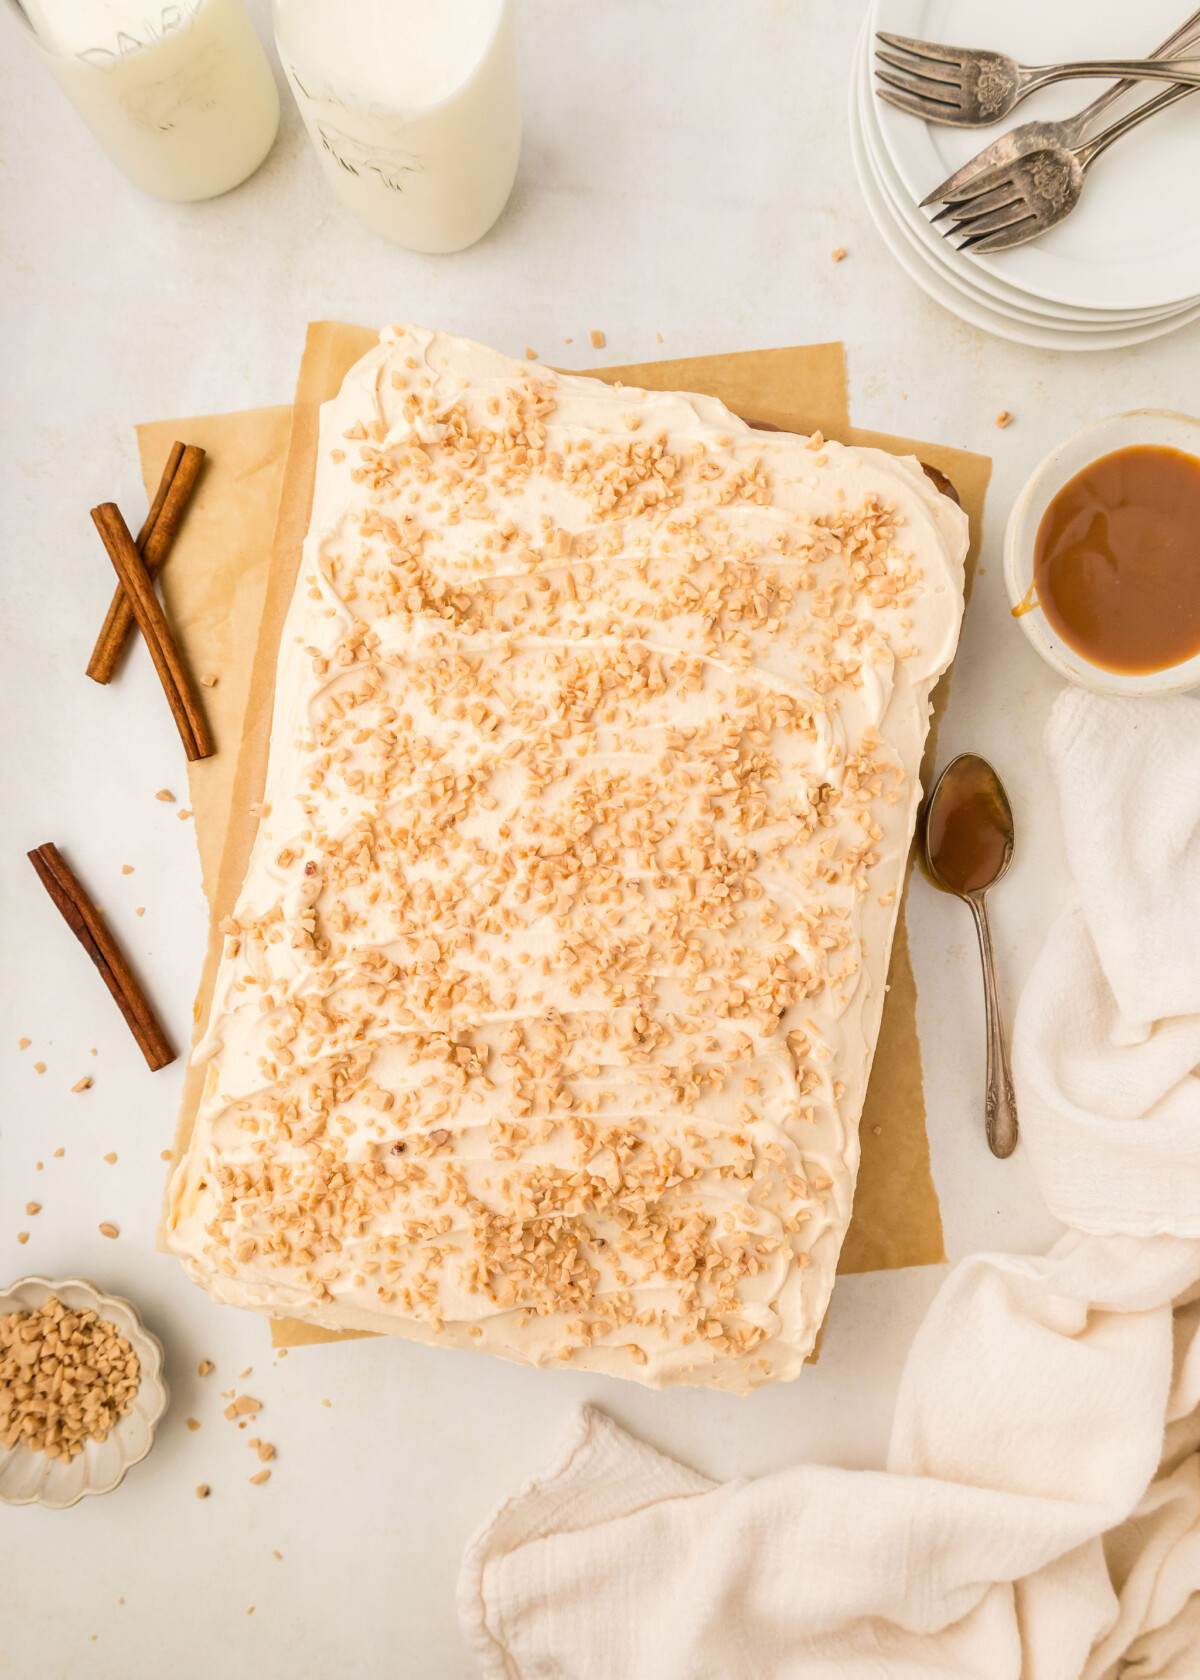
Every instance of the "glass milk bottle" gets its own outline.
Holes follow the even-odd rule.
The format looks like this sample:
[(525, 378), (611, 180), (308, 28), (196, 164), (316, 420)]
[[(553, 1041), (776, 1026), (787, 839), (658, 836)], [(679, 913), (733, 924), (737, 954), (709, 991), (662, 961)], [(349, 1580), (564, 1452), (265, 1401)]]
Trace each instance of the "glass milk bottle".
[(183, 0), (180, 4), (156, 5), (153, 0), (21, 0), (39, 55), (111, 159), (133, 184), (158, 197), (179, 202), (209, 198), (237, 186), (259, 166), (271, 148), (279, 121), (279, 97), (269, 64), (242, 0)]
[(336, 195), (357, 218), (383, 237), (415, 251), (441, 253), (459, 250), (477, 241), (497, 219), (511, 191), (520, 152), (521, 126), (512, 0), (274, 0), (275, 31), (283, 66), (323, 168)]

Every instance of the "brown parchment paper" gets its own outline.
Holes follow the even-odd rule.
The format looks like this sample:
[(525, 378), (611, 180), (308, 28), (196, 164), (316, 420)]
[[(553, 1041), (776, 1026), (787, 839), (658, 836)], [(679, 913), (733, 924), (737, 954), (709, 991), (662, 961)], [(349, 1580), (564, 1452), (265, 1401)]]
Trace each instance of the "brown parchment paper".
[[(272, 533), (283, 475), (293, 410), (287, 405), (244, 413), (151, 423), (136, 428), (142, 465), (151, 496), (174, 440), (202, 446), (208, 454), (173, 549), (174, 565), (165, 566), (160, 580), (167, 610), (195, 677), (217, 677), (216, 685), (198, 688), (216, 750), (213, 756), (189, 767), (189, 797), (194, 813), (205, 895), (213, 906), (249, 691), (255, 646), (267, 588)], [(138, 657), (136, 645), (125, 657)]]
[[(277, 652), (311, 508), (320, 403), (335, 394), (346, 372), (377, 340), (377, 332), (337, 322), (310, 324), (293, 407), (155, 423), (137, 428), (144, 476), (150, 494), (172, 440), (201, 443), (211, 453), (199, 489), (163, 574), (164, 598), (196, 672), (217, 675), (217, 688), (202, 690), (219, 750), (214, 759), (189, 767), (189, 787), (212, 919), (209, 943), (194, 1011), (197, 1036), (205, 1026), (223, 941), (217, 925), (234, 907), (250, 856), (267, 766)], [(853, 1214), (839, 1262), (839, 1273), (938, 1263), (945, 1259), (939, 1206), (930, 1171), (913, 979), (902, 907), (893, 945), (888, 992), (862, 1120), (862, 1153)], [(969, 593), (991, 462), (986, 457), (850, 427), (842, 345), (828, 344), (588, 370), (593, 377), (650, 388), (700, 391), (717, 397), (745, 418), (919, 457), (947, 473), (971, 518), (973, 541), (966, 568)], [(356, 1338), (363, 1332), (334, 1333), (299, 1320), (270, 1320), (275, 1347)], [(202, 1070), (188, 1069), (174, 1149), (175, 1161), (187, 1147), (203, 1084)], [(948, 694), (949, 672), (935, 692), (927, 766)]]

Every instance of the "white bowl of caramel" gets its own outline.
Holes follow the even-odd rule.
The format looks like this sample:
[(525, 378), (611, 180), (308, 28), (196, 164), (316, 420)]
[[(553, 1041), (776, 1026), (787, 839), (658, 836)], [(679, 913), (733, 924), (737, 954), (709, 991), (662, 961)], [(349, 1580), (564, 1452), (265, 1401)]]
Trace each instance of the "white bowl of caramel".
[(1098, 421), (1063, 442), (1041, 463), (1018, 496), (1007, 525), (1004, 558), (1006, 583), (1014, 616), (1041, 655), (1068, 680), (1094, 690), (1133, 696), (1162, 695), (1200, 687), (1200, 420), (1167, 411), (1139, 410)]

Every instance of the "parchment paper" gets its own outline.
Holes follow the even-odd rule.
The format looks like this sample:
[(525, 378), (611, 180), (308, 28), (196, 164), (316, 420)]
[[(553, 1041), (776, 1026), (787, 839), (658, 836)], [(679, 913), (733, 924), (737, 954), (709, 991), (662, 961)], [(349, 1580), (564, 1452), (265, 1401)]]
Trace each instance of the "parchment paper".
[[(234, 907), (250, 856), (267, 765), (277, 651), (310, 514), (320, 403), (336, 393), (347, 369), (377, 341), (376, 332), (335, 322), (310, 324), (293, 406), (139, 426), (143, 477), (151, 494), (172, 440), (200, 443), (210, 452), (203, 477), (162, 577), (166, 605), (196, 672), (218, 676), (217, 688), (201, 689), (219, 751), (213, 759), (189, 767), (189, 788), (212, 918), (209, 943), (194, 1012), (196, 1035), (204, 1029), (223, 941), (217, 925)], [(837, 1269), (843, 1273), (938, 1263), (945, 1259), (939, 1206), (930, 1171), (913, 979), (902, 906), (893, 948), (884, 1013), (862, 1120), (862, 1152), (853, 1215)], [(746, 418), (911, 455), (940, 468), (952, 480), (971, 519), (973, 541), (966, 568), (969, 594), (991, 462), (987, 458), (941, 446), (854, 429), (849, 422), (842, 346), (834, 343), (587, 371), (605, 381), (711, 393)], [(299, 1320), (270, 1321), (276, 1347), (358, 1337), (362, 1332), (333, 1333)], [(188, 1069), (175, 1144), (175, 1161), (187, 1147), (203, 1081), (200, 1070)], [(949, 688), (949, 672), (936, 690), (926, 765), (930, 767)]]

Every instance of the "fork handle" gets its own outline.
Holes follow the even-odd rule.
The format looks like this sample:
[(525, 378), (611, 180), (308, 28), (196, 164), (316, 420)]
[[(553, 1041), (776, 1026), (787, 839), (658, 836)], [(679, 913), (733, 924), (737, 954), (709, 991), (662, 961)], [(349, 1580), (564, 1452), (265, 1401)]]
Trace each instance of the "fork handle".
[(1068, 79), (1100, 79), (1114, 77), (1136, 81), (1146, 79), (1200, 85), (1200, 58), (1179, 58), (1166, 60), (1097, 60), (1030, 68), (1022, 72), (1020, 92), (1022, 98), (1040, 88)]
[(1109, 146), (1142, 123), (1182, 99), (1198, 91), (1198, 85), (1189, 83), (1167, 89), (1125, 115), (1094, 138), (1075, 150), (1075, 155), (1085, 173)]
[[(1088, 129), (1108, 108), (1136, 84), (1134, 80), (1128, 78), (1114, 83), (1071, 120), (1077, 125), (1077, 141), (1082, 140)], [(1200, 9), (1198, 9), (1169, 37), (1157, 47), (1150, 57), (1157, 59), (1165, 58), (1191, 45), (1194, 38), (1200, 35)]]

